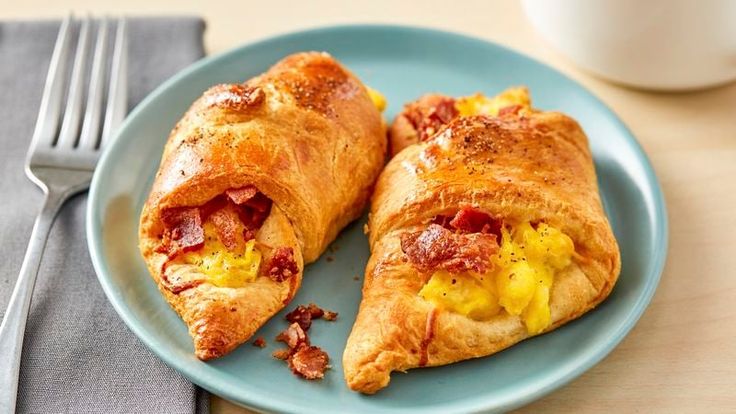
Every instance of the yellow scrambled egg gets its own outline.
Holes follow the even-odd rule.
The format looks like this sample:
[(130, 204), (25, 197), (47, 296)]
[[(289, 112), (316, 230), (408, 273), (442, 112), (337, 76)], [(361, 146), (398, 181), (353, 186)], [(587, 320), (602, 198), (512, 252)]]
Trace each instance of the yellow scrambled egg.
[(493, 279), (488, 277), (481, 278), (468, 274), (452, 274), (443, 270), (434, 273), (430, 279), (420, 292), (419, 295), (446, 310), (462, 314), (476, 320), (486, 320), (499, 312), (500, 306)]
[(501, 109), (507, 107), (517, 105), (521, 106), (521, 113), (531, 110), (531, 104), (528, 89), (521, 87), (510, 88), (493, 97), (487, 97), (481, 94), (477, 94), (465, 97), (458, 98), (455, 103), (455, 106), (458, 111), (460, 116), (485, 115), (496, 116)]
[(387, 105), (387, 101), (383, 95), (377, 91), (369, 87), (366, 87), (370, 98), (373, 103), (380, 112), (384, 111)]
[(441, 271), (435, 272), (425, 286), (420, 290), (419, 295), (440, 308), (462, 314), (476, 320), (486, 320), (503, 310), (509, 314), (520, 315), (530, 335), (539, 333), (550, 325), (549, 297), (555, 273), (569, 266), (574, 249), (573, 241), (562, 232), (543, 223), (538, 225), (536, 229), (528, 223), (523, 223), (510, 231), (503, 229), (499, 252), (493, 258), (494, 267), (492, 271), (482, 275), (470, 273), (456, 274)]
[(181, 259), (185, 263), (196, 265), (201, 273), (207, 276), (210, 283), (220, 287), (241, 287), (256, 279), (261, 262), (262, 254), (255, 246), (255, 240), (246, 241), (243, 253), (230, 251), (220, 240), (215, 227), (207, 221), (203, 226), (205, 233), (205, 245), (200, 249), (182, 254)]

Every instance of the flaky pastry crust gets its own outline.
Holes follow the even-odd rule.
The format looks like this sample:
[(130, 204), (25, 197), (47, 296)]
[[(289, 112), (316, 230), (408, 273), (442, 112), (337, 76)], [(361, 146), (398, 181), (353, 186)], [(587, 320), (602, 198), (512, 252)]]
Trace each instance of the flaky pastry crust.
[[(193, 338), (196, 355), (203, 360), (223, 355), (245, 341), (269, 318), (288, 303), (300, 283), (304, 264), (316, 260), (341, 229), (361, 214), (384, 160), (386, 148), (385, 125), (362, 83), (328, 54), (312, 52), (292, 55), (282, 60), (265, 73), (242, 84), (217, 85), (208, 90), (194, 103), (172, 131), (164, 149), (160, 167), (141, 215), (139, 234), (140, 250), (163, 295), (186, 323)], [(201, 205), (230, 189), (236, 189), (252, 184), (273, 202), (272, 211), (255, 237), (259, 245), (292, 247), (299, 271), (291, 280), (279, 284), (263, 276), (241, 288), (222, 288), (206, 282), (176, 294), (167, 289), (161, 281), (161, 270), (167, 255), (157, 252), (164, 228), (160, 212), (170, 208)], [(263, 261), (268, 262), (271, 251), (266, 247)], [(197, 272), (194, 267), (180, 271)]]
[(421, 366), (435, 366), (493, 354), (530, 336), (521, 318), (502, 312), (488, 321), (477, 321), (457, 313), (436, 310), (431, 303), (417, 295), (427, 278), (406, 261), (400, 246), (400, 234), (423, 229), (435, 215), (452, 215), (464, 206), (474, 207), (508, 223), (545, 222), (572, 237), (576, 252), (572, 264), (556, 275), (550, 298), (552, 324), (544, 332), (550, 331), (590, 310), (608, 296), (620, 272), (620, 256), (618, 247), (600, 201), (594, 168), (586, 136), (576, 121), (561, 113), (532, 111), (523, 115), (512, 113), (498, 117), (474, 116), (456, 118), (428, 141), (409, 145), (390, 161), (379, 178), (373, 198), (368, 230), (372, 255), (366, 268), (362, 303), (343, 356), (345, 376), (350, 389), (371, 394), (388, 385), (392, 371), (402, 371)]

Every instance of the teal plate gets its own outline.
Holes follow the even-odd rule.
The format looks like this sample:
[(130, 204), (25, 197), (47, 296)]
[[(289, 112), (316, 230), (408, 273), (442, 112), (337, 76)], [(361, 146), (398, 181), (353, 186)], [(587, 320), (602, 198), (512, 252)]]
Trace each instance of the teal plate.
[[(344, 26), (293, 33), (252, 44), (198, 62), (157, 88), (131, 113), (100, 161), (91, 186), (87, 224), (89, 250), (102, 287), (113, 306), (134, 333), (165, 362), (205, 389), (239, 404), (261, 411), (304, 413), (385, 412), (418, 413), (495, 412), (516, 408), (559, 388), (604, 358), (635, 324), (650, 301), (659, 280), (667, 252), (667, 219), (663, 198), (654, 173), (642, 149), (621, 121), (600, 101), (580, 85), (544, 64), (492, 43), (455, 34), (417, 28), (386, 26)], [(391, 120), (403, 104), (431, 90), (459, 96), (480, 91), (492, 95), (511, 85), (528, 85), (538, 108), (563, 111), (579, 121), (589, 136), (605, 207), (621, 248), (624, 269), (612, 294), (598, 309), (549, 334), (525, 341), (497, 355), (437, 368), (413, 370), (406, 374), (394, 373), (390, 386), (372, 397), (348, 391), (342, 373), (341, 355), (359, 304), (363, 270), (370, 252), (359, 221), (347, 227), (323, 259), (307, 267), (303, 287), (292, 304), (314, 302), (341, 314), (336, 323), (317, 321), (310, 332), (313, 342), (331, 354), (333, 367), (322, 381), (309, 382), (294, 377), (283, 362), (270, 357), (278, 345), (273, 339), (286, 325), (281, 312), (256, 334), (267, 339), (268, 345), (264, 350), (245, 344), (226, 357), (207, 363), (197, 360), (185, 326), (160, 295), (137, 251), (138, 216), (149, 189), (168, 133), (192, 101), (212, 84), (242, 81), (262, 72), (285, 55), (303, 50), (324, 50), (331, 53), (371, 86), (383, 92), (389, 101), (387, 116)]]

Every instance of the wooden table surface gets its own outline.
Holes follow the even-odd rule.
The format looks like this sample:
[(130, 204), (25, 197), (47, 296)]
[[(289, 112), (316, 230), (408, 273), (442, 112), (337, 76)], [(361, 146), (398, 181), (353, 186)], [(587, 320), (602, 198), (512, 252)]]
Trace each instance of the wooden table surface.
[[(8, 1), (0, 9), (0, 18), (60, 17), (69, 10), (129, 14), (192, 13), (204, 16), (208, 24), (205, 41), (210, 54), (277, 33), (336, 23), (375, 22), (422, 25), (460, 32), (501, 43), (542, 60), (583, 83), (613, 109), (633, 131), (652, 161), (666, 196), (670, 225), (669, 256), (663, 277), (652, 303), (632, 332), (605, 360), (566, 387), (518, 411), (523, 413), (558, 412), (736, 412), (736, 207), (736, 84), (698, 92), (673, 94), (643, 92), (612, 85), (580, 71), (546, 44), (526, 21), (519, 4), (513, 0), (463, 2), (433, 0), (401, 5), (382, 0), (359, 3), (316, 1), (295, 2), (287, 6), (281, 2), (150, 0), (130, 0), (108, 4), (91, 0), (69, 0), (52, 4), (44, 0)], [(216, 397), (212, 401), (214, 414), (240, 414), (248, 412)]]

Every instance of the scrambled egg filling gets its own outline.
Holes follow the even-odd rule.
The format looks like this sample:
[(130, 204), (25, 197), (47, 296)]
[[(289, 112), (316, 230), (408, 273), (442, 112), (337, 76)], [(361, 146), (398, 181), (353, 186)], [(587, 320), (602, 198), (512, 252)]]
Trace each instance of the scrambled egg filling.
[(369, 96), (371, 100), (376, 107), (380, 112), (384, 111), (387, 105), (387, 101), (383, 95), (377, 91), (369, 87), (366, 87)]
[(555, 273), (570, 265), (574, 247), (572, 240), (559, 230), (542, 223), (535, 228), (528, 223), (522, 223), (511, 230), (503, 229), (499, 252), (492, 258), (495, 267), (489, 272), (482, 275), (473, 273), (451, 274), (443, 270), (435, 272), (418, 294), (441, 309), (459, 313), (476, 320), (487, 320), (503, 310), (509, 314), (521, 316), (529, 334), (538, 334), (548, 327), (551, 322), (549, 299)]
[(203, 226), (205, 234), (205, 242), (203, 247), (195, 251), (188, 252), (182, 255), (180, 261), (197, 266), (199, 271), (207, 276), (209, 282), (220, 287), (243, 287), (246, 283), (254, 281), (257, 277), (263, 254), (255, 246), (255, 240), (247, 241), (242, 252), (231, 251), (220, 241), (215, 228), (211, 223), (207, 222)]
[(458, 98), (454, 104), (460, 116), (485, 115), (496, 116), (502, 108), (519, 105), (522, 113), (531, 110), (531, 103), (527, 88), (510, 88), (494, 97), (487, 97), (479, 93), (474, 95)]

